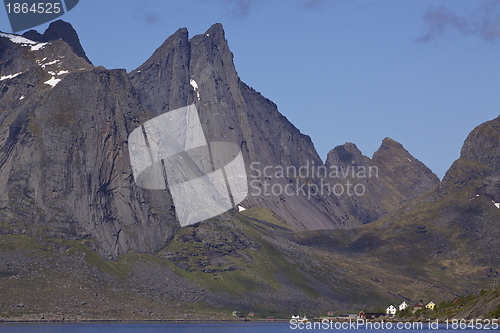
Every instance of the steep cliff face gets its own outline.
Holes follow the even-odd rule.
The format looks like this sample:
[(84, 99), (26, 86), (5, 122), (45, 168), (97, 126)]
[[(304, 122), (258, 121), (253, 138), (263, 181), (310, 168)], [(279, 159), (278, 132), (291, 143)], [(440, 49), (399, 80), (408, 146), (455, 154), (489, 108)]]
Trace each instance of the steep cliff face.
[(438, 203), (442, 205), (443, 213), (436, 219), (438, 224), (449, 228), (458, 228), (460, 232), (460, 238), (472, 245), (471, 252), (481, 261), (493, 261), (499, 264), (498, 253), (500, 245), (500, 196), (500, 117), (477, 126), (468, 136), (463, 145), (459, 159), (455, 161), (445, 175), (442, 182), (439, 186), (435, 197)]
[[(363, 198), (353, 197), (347, 193), (346, 184), (341, 184), (344, 191), (339, 195), (333, 194), (333, 189), (321, 185), (329, 182), (333, 187), (335, 183), (314, 171), (326, 167), (317, 154), (309, 137), (304, 135), (279, 113), (276, 105), (240, 80), (234, 67), (233, 56), (224, 37), (224, 32), (220, 24), (215, 24), (205, 33), (189, 39), (187, 29), (180, 29), (165, 42), (144, 64), (129, 74), (132, 83), (138, 94), (141, 104), (156, 115), (193, 103), (197, 105), (207, 141), (226, 141), (236, 143), (242, 149), (250, 178), (250, 193), (243, 205), (247, 207), (258, 206), (270, 208), (276, 216), (297, 230), (308, 229), (323, 229), (352, 226), (373, 221), (403, 202), (400, 194), (394, 195), (380, 188), (381, 181), (375, 181)], [(423, 188), (419, 182), (405, 193), (411, 199), (430, 190), (430, 186)], [(405, 172), (400, 165), (392, 164), (394, 171), (384, 183), (395, 180)], [(342, 159), (332, 157), (339, 148), (327, 159), (326, 168), (345, 165)], [(362, 178), (361, 183), (368, 181)], [(433, 181), (438, 182), (435, 175)]]
[(91, 238), (89, 245), (106, 258), (113, 258), (132, 249), (143, 252), (152, 252), (164, 246), (177, 227), (171, 200), (167, 195), (159, 195), (155, 192), (139, 189), (133, 185), (127, 145), (127, 134), (152, 114), (140, 106), (124, 71), (95, 68), (76, 55), (66, 43), (60, 40), (42, 44), (10, 35), (5, 35), (0, 38), (1, 61), (0, 66), (0, 92), (1, 121), (0, 134), (0, 218), (2, 222), (2, 233), (24, 234), (49, 237), (60, 237), (74, 239)]
[(440, 182), (437, 176), (427, 167), (421, 162), (415, 158), (399, 143), (389, 138), (385, 138), (380, 147), (374, 154), (372, 158), (374, 163), (384, 170), (381, 175), (386, 182), (391, 184), (403, 196), (399, 203), (413, 200), (433, 190)]
[[(279, 112), (276, 105), (239, 79), (221, 24), (214, 24), (206, 33), (189, 38), (187, 29), (180, 29), (166, 40), (143, 65), (128, 74), (123, 71), (93, 67), (88, 60), (72, 27), (65, 22), (57, 21), (42, 35), (32, 31), (25, 34), (37, 41), (3, 33), (0, 38), (0, 105), (1, 109), (0, 158), (1, 217), (5, 225), (4, 232), (92, 239), (89, 244), (108, 259), (129, 251), (152, 252), (164, 247), (178, 228), (170, 190), (147, 190), (136, 186), (131, 172), (127, 140), (129, 134), (147, 120), (178, 108), (193, 104), (197, 107), (206, 140), (236, 143), (241, 149), (249, 178), (249, 194), (241, 206), (247, 208), (256, 207), (270, 210), (275, 218), (294, 230), (350, 227), (374, 221), (400, 204), (426, 192), (433, 183), (432, 173), (420, 164), (420, 169), (404, 163), (396, 163), (390, 159), (412, 158), (404, 149), (385, 142), (373, 161), (363, 156), (353, 144), (334, 148), (324, 165), (308, 136), (304, 135)], [(337, 167), (338, 176), (322, 175), (317, 171)], [(380, 176), (373, 178), (369, 169), (374, 166), (380, 167)], [(355, 167), (365, 167), (366, 175), (351, 174)], [(421, 173), (428, 175), (425, 181), (416, 180)], [(414, 185), (403, 188), (408, 179), (414, 180)], [(350, 195), (353, 189), (362, 195)]]
[(500, 202), (500, 143), (500, 117), (482, 124), (477, 127), (469, 134), (462, 147), (460, 158), (454, 162), (443, 178), (443, 184), (439, 187), (442, 192), (452, 191), (455, 189), (464, 189), (469, 190), (471, 195), (483, 195), (496, 202)]
[[(364, 156), (352, 142), (333, 148), (323, 165), (309, 137), (304, 135), (279, 113), (275, 104), (238, 79), (222, 27), (217, 23), (204, 34), (189, 39), (186, 29), (177, 30), (141, 67), (129, 73), (92, 66), (63, 40), (38, 42), (14, 35), (0, 33), (0, 277), (23, 275), (23, 279), (8, 279), (6, 293), (0, 293), (0, 305), (26, 301), (27, 307), (14, 310), (35, 312), (59, 305), (70, 313), (75, 311), (75, 299), (93, 314), (110, 310), (124, 317), (145, 310), (170, 306), (176, 314), (185, 303), (203, 302), (218, 309), (240, 306), (249, 311), (276, 309), (280, 314), (301, 309), (340, 309), (347, 304), (364, 304), (403, 298), (439, 297), (445, 300), (455, 293), (469, 292), (487, 278), (498, 277), (500, 237), (499, 211), (500, 117), (476, 128), (466, 140), (460, 156), (434, 191), (439, 179), (395, 141), (386, 138), (372, 159)], [(180, 229), (170, 190), (148, 190), (136, 186), (129, 160), (128, 135), (153, 117), (195, 103), (207, 140), (233, 142), (242, 150), (249, 179), (249, 195), (242, 205), (255, 210), (249, 219), (233, 210), (221, 217)], [(58, 286), (81, 285), (76, 289), (53, 288), (55, 280)], [(112, 302), (105, 304), (100, 293), (107, 293)], [(107, 259), (117, 259), (113, 264), (97, 256), (92, 250)], [(264, 220), (271, 210), (273, 221)], [(70, 266), (72, 274), (60, 270)]]
[[(429, 169), (405, 150), (402, 145), (390, 138), (386, 138), (371, 159), (363, 155), (353, 143), (348, 143), (338, 146), (329, 152), (325, 164), (329, 170), (339, 170), (335, 183), (339, 184), (351, 184), (351, 195), (335, 196), (339, 203), (351, 218), (362, 223), (369, 223), (377, 220), (406, 202), (417, 198), (433, 190), (439, 182), (437, 176)], [(343, 185), (343, 189), (347, 191), (347, 186)]]
[(66, 22), (61, 20), (53, 21), (42, 35), (34, 30), (30, 30), (24, 33), (22, 36), (28, 39), (32, 40), (36, 42), (46, 42), (53, 41), (61, 39), (68, 44), (76, 55), (83, 58), (90, 64), (93, 64), (88, 58), (81, 44), (78, 36), (72, 25)]
[(249, 87), (240, 80), (234, 67), (233, 56), (225, 39), (222, 25), (216, 24), (204, 33), (189, 39), (187, 29), (180, 29), (173, 35), (141, 66), (130, 73), (130, 79), (138, 94), (141, 104), (156, 115), (184, 106), (195, 103), (198, 109), (199, 115), (207, 141), (216, 141), (231, 142), (240, 146), (247, 166), (248, 175), (258, 180), (250, 184), (250, 195), (242, 205), (246, 207), (257, 205), (268, 207), (282, 219), (295, 228), (329, 228), (334, 226), (327, 215), (320, 211), (302, 195), (286, 196), (281, 190), (291, 180), (287, 177), (276, 177), (273, 172), (269, 173), (267, 184), (276, 184), (274, 194), (268, 189), (264, 189), (265, 177), (262, 173), (264, 167), (276, 168), (280, 167), (322, 164), (309, 137), (302, 134), (284, 117), (278, 111), (276, 105)]
[[(487, 288), (486, 279), (498, 279), (500, 275), (498, 268), (500, 261), (498, 254), (500, 246), (500, 205), (498, 201), (500, 190), (498, 183), (500, 176), (499, 162), (500, 150), (500, 117), (479, 125), (469, 134), (462, 147), (460, 158), (454, 162), (437, 188), (428, 195), (416, 199), (387, 214), (378, 221), (367, 225), (357, 235), (351, 247), (359, 246), (367, 256), (391, 257), (395, 264), (400, 265), (404, 270), (415, 269), (414, 263), (426, 267), (437, 277), (446, 276), (452, 281), (456, 279), (457, 286), (468, 293), (478, 291), (471, 289), (467, 282), (477, 283)], [(415, 179), (413, 172), (409, 172), (410, 179)], [(427, 172), (420, 168), (423, 172), (423, 180)], [(399, 249), (395, 255), (394, 248)], [(398, 193), (404, 193), (404, 189)]]

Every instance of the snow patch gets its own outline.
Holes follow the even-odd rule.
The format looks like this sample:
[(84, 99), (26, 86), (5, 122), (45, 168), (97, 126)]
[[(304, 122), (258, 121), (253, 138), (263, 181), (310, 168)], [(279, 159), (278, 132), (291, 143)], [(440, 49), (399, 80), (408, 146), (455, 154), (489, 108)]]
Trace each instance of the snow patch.
[[(35, 45), (38, 43), (28, 39), (21, 36), (10, 34), (0, 33), (0, 37), (9, 38), (11, 42), (15, 43), (16, 44), (30, 44)], [(28, 46), (26, 45), (21, 45), (24, 46)]]
[(246, 208), (245, 208), (240, 205), (238, 205), (238, 211), (241, 212), (246, 210)]
[(193, 79), (190, 80), (190, 85), (193, 86), (193, 87), (196, 91), (198, 88), (198, 86), (195, 80)]
[(58, 84), (61, 80), (62, 79), (57, 79), (53, 76), (52, 78), (44, 82), (44, 83), (52, 86), (53, 87)]
[(17, 44), (21, 44), (21, 46), (31, 46), (31, 51), (37, 51), (45, 47), (48, 43), (49, 42), (39, 43), (31, 40), (17, 35), (12, 34), (0, 33), (0, 37), (8, 38), (13, 43)]
[(499, 208), (500, 210), (500, 203), (494, 203), (494, 204), (498, 210)]
[(412, 162), (410, 158), (408, 158), (406, 159), (410, 162)]
[(197, 94), (198, 101), (199, 100), (200, 100), (199, 92), (198, 90), (198, 86), (195, 80), (194, 79), (190, 79), (190, 84), (194, 89)]
[[(60, 62), (60, 60), (54, 60), (52, 61), (44, 64), (40, 64), (39, 62), (39, 66), (41, 66), (44, 70), (46, 66), (48, 66), (56, 64), (58, 62)], [(45, 61), (45, 58), (44, 59)]]
[(44, 42), (46, 43), (40, 43), (33, 46), (31, 46), (31, 51), (37, 51), (45, 47), (48, 43), (49, 42)]
[(19, 100), (23, 100), (25, 98), (24, 94), (23, 96), (21, 96)]
[(210, 34), (207, 33), (206, 35), (208, 38)]
[(0, 77), (0, 81), (6, 80), (7, 79), (11, 79), (23, 73), (21, 72), (17, 73), (4, 76), (2, 76)]
[(69, 71), (65, 70), (60, 70), (59, 72), (51, 71), (47, 71), (47, 73), (53, 76), (53, 77), (69, 73)]

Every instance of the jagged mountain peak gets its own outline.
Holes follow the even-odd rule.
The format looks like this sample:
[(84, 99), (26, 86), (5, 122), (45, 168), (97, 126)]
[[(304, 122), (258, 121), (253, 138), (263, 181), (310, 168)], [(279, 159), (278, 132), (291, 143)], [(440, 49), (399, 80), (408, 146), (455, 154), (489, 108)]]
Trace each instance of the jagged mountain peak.
[(223, 27), (224, 26), (220, 23), (215, 23), (205, 32), (208, 33), (213, 34), (214, 36), (221, 35), (223, 39), (225, 35), (225, 33)]
[(468, 136), (465, 141), (461, 150), (460, 158), (471, 161), (476, 161), (490, 166), (497, 169), (500, 168), (500, 147), (498, 143), (500, 136), (500, 116), (495, 119), (486, 122), (476, 127)]
[[(240, 82), (234, 67), (233, 56), (224, 37), (224, 31), (221, 23), (215, 23), (205, 33), (194, 36), (190, 39), (187, 28), (180, 28), (172, 35), (157, 49), (147, 61), (136, 69), (129, 73), (133, 85), (139, 87), (151, 87), (147, 89), (138, 89), (140, 99), (144, 106), (156, 115), (200, 101), (206, 103), (210, 101), (217, 103), (221, 101), (223, 93), (218, 83), (226, 80), (231, 81), (233, 87), (238, 86)], [(240, 95), (240, 101), (242, 96), (233, 90), (234, 94)], [(217, 83), (214, 86), (211, 82)]]
[[(331, 189), (338, 181), (355, 180), (361, 195), (354, 197), (348, 194), (349, 184), (341, 183), (346, 186), (346, 195), (326, 191), (314, 197), (303, 191), (298, 179), (292, 175), (274, 176), (269, 179), (259, 176), (265, 168), (305, 168), (323, 165), (309, 137), (305, 136), (282, 115), (274, 104), (241, 81), (234, 67), (233, 56), (224, 37), (224, 31), (221, 24), (215, 24), (204, 33), (190, 38), (186, 28), (179, 29), (162, 44), (142, 66), (126, 75), (101, 68), (94, 68), (73, 53), (67, 43), (59, 40), (53, 41), (35, 51), (27, 47), (9, 45), (22, 55), (15, 59), (33, 59), (29, 52), (40, 52), (34, 56), (40, 60), (40, 65), (31, 60), (31, 72), (40, 88), (32, 92), (14, 88), (13, 83), (26, 79), (24, 75), (3, 81), (8, 91), (0, 99), (6, 109), (12, 108), (12, 100), (16, 100), (21, 116), (19, 122), (27, 127), (21, 133), (27, 136), (33, 134), (24, 120), (24, 114), (48, 118), (46, 124), (66, 124), (65, 136), (71, 124), (85, 125), (105, 133), (109, 132), (106, 121), (86, 123), (77, 116), (101, 109), (99, 114), (111, 116), (116, 100), (128, 95), (130, 107), (120, 108), (119, 112), (130, 113), (130, 123), (115, 125), (120, 135), (113, 134), (114, 141), (110, 148), (124, 153), (120, 156), (122, 163), (111, 168), (111, 176), (124, 174), (128, 182), (118, 184), (133, 195), (127, 202), (137, 214), (131, 217), (122, 215), (123, 208), (112, 191), (99, 190), (110, 185), (90, 183), (111, 206), (90, 208), (91, 213), (100, 218), (90, 219), (85, 215), (87, 207), (75, 210), (71, 202), (58, 203), (71, 215), (72, 221), (82, 227), (78, 235), (89, 233), (97, 240), (100, 253), (114, 258), (130, 249), (138, 251), (152, 251), (163, 245), (175, 228), (169, 224), (161, 241), (150, 241), (151, 247), (146, 247), (142, 241), (149, 229), (130, 234), (122, 233), (133, 220), (154, 223), (160, 221), (158, 216), (151, 216), (135, 206), (140, 195), (145, 193), (129, 178), (130, 171), (126, 161), (127, 153), (125, 148), (127, 133), (138, 126), (140, 117), (152, 118), (184, 106), (195, 104), (207, 142), (230, 142), (238, 145), (247, 166), (254, 165), (248, 171), (252, 184), (246, 200), (241, 204), (246, 208), (268, 209), (282, 221), (296, 229), (324, 229), (353, 226), (374, 221), (400, 205), (408, 196), (394, 189), (391, 184), (400, 180), (389, 177), (385, 180), (363, 175), (362, 170), (368, 170), (374, 163), (360, 152), (354, 143), (347, 143), (332, 150), (327, 164), (341, 166), (340, 178), (331, 177), (328, 181)], [(42, 105), (53, 113), (41, 108), (27, 107), (23, 103), (33, 100), (28, 93), (43, 93), (50, 88), (44, 83), (60, 79), (59, 85), (44, 103), (63, 103), (57, 107)], [(88, 151), (76, 165), (59, 160), (54, 165), (55, 170), (65, 169), (68, 175), (80, 175), (87, 159), (92, 159), (99, 144), (92, 142)], [(74, 135), (75, 146), (65, 146), (58, 149), (73, 153), (73, 148), (88, 143), (92, 139)], [(21, 144), (13, 135), (7, 143), (16, 149), (9, 157), (15, 160), (22, 153)], [(64, 196), (86, 197), (86, 188), (68, 188)], [(269, 186), (289, 189), (292, 181), (297, 193), (269, 191)], [(73, 68), (48, 66), (65, 65), (65, 61), (72, 63), (83, 62), (91, 71), (79, 64)], [(115, 91), (106, 90), (112, 75), (114, 84), (120, 82)], [(80, 93), (62, 97), (66, 89), (78, 89)], [(102, 223), (105, 233), (92, 229), (95, 223)], [(64, 51), (64, 60), (49, 58), (50, 54), (60, 55)], [(107, 157), (99, 155), (102, 163), (110, 162)], [(167, 192), (163, 197), (165, 206), (169, 205)], [(15, 68), (10, 68), (6, 75), (16, 74)], [(35, 199), (45, 205), (45, 197)], [(311, 176), (311, 181), (320, 182), (319, 178)], [(409, 197), (413, 199), (418, 191), (414, 190)], [(101, 214), (101, 208), (113, 214)], [(7, 185), (24, 186), (10, 181)], [(46, 151), (39, 151), (40, 156), (46, 156)], [(49, 151), (56, 151), (48, 142)], [(46, 185), (34, 184), (34, 189)], [(175, 222), (171, 215), (169, 222)], [(142, 208), (149, 209), (149, 204)]]
[[(161, 46), (157, 48), (150, 58), (143, 64), (131, 72), (132, 77), (141, 76), (140, 74), (144, 69), (149, 68), (154, 64), (159, 67), (169, 66), (168, 57), (173, 57), (183, 61), (185, 65), (189, 65), (189, 58), (183, 58), (191, 52), (191, 44), (195, 45), (209, 40), (213, 45), (217, 46), (219, 41), (223, 41), (227, 43), (225, 39), (225, 33), (221, 23), (216, 23), (209, 28), (205, 33), (193, 36), (192, 38), (189, 38), (189, 32), (187, 28), (180, 28), (166, 39)], [(220, 45), (216, 50), (221, 50)], [(217, 51), (211, 52), (212, 56)]]
[(364, 159), (364, 157), (361, 152), (354, 143), (346, 142), (345, 144), (337, 146), (328, 153), (325, 163), (327, 166), (347, 164), (351, 164)]
[(161, 50), (170, 46), (171, 45), (179, 44), (180, 43), (187, 42), (189, 38), (189, 34), (188, 29), (184, 27), (185, 28), (180, 28), (173, 34), (168, 37), (164, 42), (156, 51)]
[(353, 216), (358, 216), (362, 223), (372, 222), (406, 202), (412, 200), (433, 190), (439, 182), (437, 176), (421, 162), (416, 159), (399, 143), (388, 137), (382, 141), (381, 146), (374, 154), (372, 159), (363, 155), (354, 143), (348, 142), (333, 149), (329, 152), (325, 164), (329, 168), (341, 168), (343, 173), (354, 178), (358, 177), (353, 171), (371, 170), (375, 173), (371, 177), (360, 179), (353, 179), (357, 182), (364, 184), (368, 196), (358, 199), (362, 204), (352, 204), (350, 209)]
[(462, 147), (460, 156), (447, 171), (439, 188), (440, 193), (452, 192), (459, 188), (462, 191), (467, 191), (471, 197), (478, 195), (484, 195), (496, 203), (500, 202), (500, 166), (500, 116), (478, 126), (468, 135)]
[(382, 141), (382, 143), (378, 150), (374, 152), (372, 159), (378, 163), (383, 164), (392, 169), (390, 165), (396, 163), (400, 165), (402, 164), (411, 163), (415, 158), (398, 142), (391, 138), (387, 137)]
[(403, 194), (406, 199), (413, 199), (435, 188), (440, 182), (438, 177), (424, 164), (409, 153), (399, 142), (388, 137), (383, 140), (381, 145), (378, 150), (374, 153), (372, 159), (374, 163), (386, 170), (388, 177), (399, 180), (393, 184), (399, 192)]
[(224, 40), (225, 42), (225, 32), (221, 23), (214, 23), (205, 33), (194, 36), (193, 35), (192, 41), (197, 43), (199, 39), (210, 40), (215, 41)]
[(88, 58), (81, 44), (77, 33), (71, 24), (62, 20), (58, 20), (53, 22), (52, 22), (43, 34), (41, 34), (34, 30), (30, 30), (24, 33), (22, 36), (31, 40), (38, 42), (47, 42), (60, 39), (67, 43), (72, 49), (75, 54), (83, 58), (90, 64), (93, 64)]
[(393, 139), (389, 137), (387, 137), (383, 139), (382, 142), (381, 147), (380, 145), (379, 150), (382, 149), (396, 148), (397, 149), (404, 149), (404, 148), (400, 143)]
[(0, 109), (8, 110), (15, 106), (21, 106), (29, 100), (31, 96), (39, 92), (49, 90), (53, 88), (70, 73), (84, 71), (94, 68), (84, 59), (76, 55), (74, 51), (65, 41), (57, 39), (47, 42), (39, 42), (36, 35), (32, 34), (35, 40), (13, 34), (0, 33)]

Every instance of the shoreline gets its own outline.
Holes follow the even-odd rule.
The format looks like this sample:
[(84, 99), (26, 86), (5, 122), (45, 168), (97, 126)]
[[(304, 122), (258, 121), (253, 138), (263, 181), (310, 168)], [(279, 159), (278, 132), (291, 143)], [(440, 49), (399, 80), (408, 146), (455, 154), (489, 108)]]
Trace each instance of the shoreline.
[[(62, 316), (58, 318), (50, 318), (46, 319), (36, 318), (24, 318), (20, 317), (14, 318), (0, 318), (0, 326), (5, 323), (24, 323), (28, 324), (45, 323), (211, 323), (224, 322), (229, 323), (240, 322), (255, 323), (290, 322), (291, 319), (267, 319), (263, 318), (257, 319), (244, 318), (210, 319), (205, 318), (195, 319), (185, 319), (181, 318), (169, 319), (121, 319), (105, 318), (101, 319), (91, 318), (79, 318)], [(389, 322), (394, 323), (400, 322), (407, 323), (421, 323), (426, 324), (438, 321), (439, 324), (443, 323), (447, 320), (451, 321), (453, 319), (445, 319), (441, 318), (431, 319), (427, 318), (418, 320), (411, 320), (379, 319), (366, 319), (358, 318), (354, 319), (322, 318), (309, 320), (309, 322), (322, 322), (322, 320), (328, 320), (332, 322), (357, 322), (357, 320), (361, 320), (366, 323), (368, 322), (373, 323)], [(463, 319), (468, 323), (478, 319)]]
[(140, 320), (114, 319), (85, 319), (77, 320), (62, 318), (64, 319), (44, 320), (10, 320), (0, 319), (0, 326), (4, 323), (168, 323), (200, 323), (207, 322), (205, 323), (228, 322), (226, 323), (235, 322), (245, 322), (249, 323), (254, 322), (265, 322), (269, 323), (274, 322), (289, 322), (289, 319), (249, 319), (233, 319), (235, 320), (227, 319), (144, 319)]

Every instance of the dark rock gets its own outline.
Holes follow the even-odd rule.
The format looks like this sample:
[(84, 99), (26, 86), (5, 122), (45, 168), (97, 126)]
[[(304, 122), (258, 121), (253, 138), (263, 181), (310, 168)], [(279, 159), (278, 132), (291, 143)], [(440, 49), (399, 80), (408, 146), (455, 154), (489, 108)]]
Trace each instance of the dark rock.
[(438, 177), (427, 167), (421, 162), (410, 154), (401, 144), (390, 138), (385, 138), (380, 147), (374, 154), (372, 159), (375, 164), (386, 171), (381, 174), (386, 180), (390, 184), (401, 194), (404, 201), (410, 201), (430, 192), (440, 183)]
[[(88, 236), (96, 241), (96, 250), (105, 258), (113, 258), (132, 249), (143, 252), (154, 252), (165, 246), (178, 227), (170, 208), (173, 202), (164, 193), (139, 189), (132, 182), (132, 173), (128, 156), (127, 136), (143, 120), (153, 116), (139, 104), (124, 70), (108, 71), (101, 67), (94, 68), (72, 52), (65, 42), (55, 41), (37, 51), (31, 51), (29, 47), (15, 45), (0, 37), (0, 45), (8, 45), (3, 55), (20, 56), (21, 61), (11, 62), (9, 58), (1, 58), (0, 73), (23, 70), (25, 74), (13, 79), (0, 82), (0, 88), (9, 84), (9, 91), (0, 96), (0, 106), (11, 111), (1, 117), (5, 125), (0, 136), (0, 167), (2, 195), (2, 218), (14, 227), (24, 226), (23, 233), (33, 236), (41, 231), (48, 236), (75, 239)], [(43, 82), (55, 76), (47, 71), (70, 72), (57, 77), (62, 80), (53, 87)], [(29, 79), (33, 84), (32, 89), (18, 83)], [(45, 68), (40, 65), (55, 61), (54, 65)], [(27, 53), (36, 55), (28, 58)], [(25, 68), (17, 68), (21, 63)]]
[(42, 35), (34, 30), (30, 30), (24, 33), (22, 36), (31, 40), (39, 42), (47, 42), (61, 39), (69, 45), (77, 56), (81, 57), (90, 64), (93, 64), (88, 58), (81, 44), (78, 36), (71, 24), (61, 20), (53, 21)]
[[(1, 114), (0, 145), (0, 218), (10, 227), (1, 232), (82, 240), (90, 248), (106, 258), (113, 259), (132, 250), (153, 253), (165, 247), (178, 229), (172, 198), (168, 190), (145, 190), (135, 185), (129, 161), (127, 140), (130, 132), (152, 117), (191, 104), (196, 104), (207, 141), (233, 142), (240, 147), (252, 181), (256, 180), (261, 195), (251, 192), (242, 205), (248, 208), (254, 206), (267, 208), (280, 220), (298, 230), (349, 227), (376, 220), (402, 203), (426, 192), (435, 179), (421, 165), (416, 169), (400, 161), (410, 155), (402, 148), (386, 140), (374, 158), (387, 170), (379, 179), (360, 181), (367, 187), (364, 197), (294, 194), (265, 192), (265, 182), (283, 188), (289, 184), (312, 188), (322, 180), (309, 172), (317, 166), (371, 166), (373, 161), (362, 155), (353, 143), (335, 148), (323, 164), (308, 136), (304, 135), (279, 112), (276, 105), (240, 80), (234, 67), (233, 58), (220, 24), (213, 25), (206, 33), (189, 38), (187, 29), (180, 29), (166, 40), (142, 66), (128, 74), (121, 70), (109, 70), (89, 64), (72, 26), (62, 21), (55, 21), (43, 35), (27, 31), (26, 36), (38, 41), (52, 40), (37, 51), (0, 37), (0, 75), (22, 74), (0, 82), (0, 109), (9, 111)], [(181, 236), (181, 241), (189, 243), (202, 239), (208, 239), (204, 253), (213, 248), (222, 253), (231, 253), (244, 248), (258, 250), (261, 245), (240, 235), (228, 232), (220, 239), (212, 241), (209, 230)], [(305, 166), (309, 175), (259, 176), (248, 167), (256, 162), (260, 171), (266, 166), (298, 169)], [(402, 186), (409, 179), (416, 183), (410, 186)], [(218, 218), (230, 219), (234, 211)], [(53, 87), (46, 83), (61, 80)], [(197, 82), (198, 89), (193, 87), (192, 80)], [(411, 177), (401, 178), (405, 173), (410, 173)], [(172, 260), (180, 256), (167, 255)], [(419, 174), (427, 176), (417, 180)]]
[[(316, 195), (312, 198), (298, 190), (292, 195), (270, 191), (271, 186), (282, 189), (291, 184), (297, 189), (306, 182), (318, 184), (320, 179), (311, 177), (303, 182), (294, 174), (288, 173), (282, 176), (263, 177), (262, 172), (264, 167), (280, 168), (307, 169), (310, 176), (313, 169), (324, 165), (315, 150), (310, 138), (303, 134), (278, 112), (276, 105), (240, 80), (234, 68), (233, 55), (229, 49), (221, 24), (214, 24), (206, 33), (189, 38), (185, 28), (179, 30), (165, 41), (143, 65), (129, 73), (130, 79), (138, 94), (141, 104), (156, 115), (194, 103), (197, 107), (207, 141), (223, 141), (232, 142), (240, 146), (247, 166), (253, 165), (247, 170), (252, 182), (249, 188), (250, 194), (242, 205), (265, 207), (271, 210), (278, 218), (297, 229), (326, 229), (340, 227), (348, 227), (376, 220), (405, 201), (397, 195), (384, 198), (386, 205), (380, 205), (380, 191), (366, 194), (372, 199), (359, 200), (343, 196)], [(342, 163), (352, 158), (350, 151), (340, 146), (335, 152)], [(427, 192), (428, 188), (422, 189), (416, 183), (411, 199)], [(197, 90), (190, 83), (192, 79), (196, 82)], [(327, 158), (326, 166), (331, 165), (331, 159)], [(353, 206), (360, 208), (353, 215)], [(364, 159), (358, 150), (360, 160)]]
[[(351, 189), (353, 195), (331, 196), (333, 200), (337, 200), (337, 205), (343, 208), (351, 218), (354, 217), (356, 221), (363, 223), (373, 222), (407, 202), (429, 193), (439, 184), (439, 179), (432, 171), (406, 151), (403, 146), (390, 138), (386, 138), (371, 159), (363, 155), (353, 142), (336, 147), (328, 154), (325, 164), (329, 171), (339, 169), (339, 176), (334, 183), (330, 180), (330, 184), (344, 184), (350, 181), (353, 185)], [(357, 195), (362, 190), (364, 195)], [(355, 186), (360, 186), (357, 192)]]

